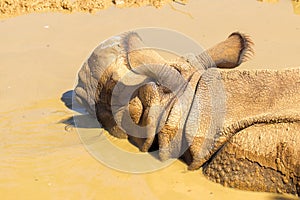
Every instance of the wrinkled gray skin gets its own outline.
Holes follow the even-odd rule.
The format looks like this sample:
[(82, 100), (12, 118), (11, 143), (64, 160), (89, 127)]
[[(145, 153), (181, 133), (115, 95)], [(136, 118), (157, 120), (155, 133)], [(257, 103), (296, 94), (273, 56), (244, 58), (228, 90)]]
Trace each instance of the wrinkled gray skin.
[[(242, 71), (236, 70), (224, 73), (222, 75), (227, 96), (227, 110), (225, 120), (225, 125), (223, 129), (223, 133), (226, 137), (225, 143), (217, 147), (217, 151), (203, 167), (204, 173), (209, 179), (227, 186), (247, 190), (300, 194), (300, 125), (299, 121), (300, 105), (300, 69), (273, 71), (270, 70), (250, 71)], [(256, 118), (260, 118), (260, 114), (264, 116), (263, 123), (252, 123)], [(240, 125), (233, 125), (236, 123)]]
[[(138, 146), (141, 151), (148, 151), (154, 144), (157, 138), (160, 159), (165, 160), (169, 158), (182, 156), (191, 171), (203, 167), (203, 172), (209, 179), (227, 186), (246, 190), (300, 194), (300, 69), (274, 70), (245, 70), (227, 69), (236, 67), (247, 59), (247, 55), (252, 52), (250, 38), (240, 33), (234, 33), (224, 41), (200, 55), (191, 55), (179, 58), (174, 61), (167, 61), (154, 51), (150, 49), (143, 49), (144, 45), (140, 37), (134, 33), (127, 33), (119, 37), (112, 38), (96, 48), (79, 73), (79, 80), (75, 90), (77, 100), (113, 135), (120, 138), (127, 138)], [(132, 93), (127, 112), (122, 110), (114, 112), (114, 108), (123, 104), (124, 99), (122, 95), (130, 92), (129, 85), (146, 82), (151, 81)], [(126, 120), (131, 119), (134, 124), (140, 127), (145, 127), (145, 131), (135, 132)], [(166, 113), (158, 111), (152, 113), (151, 106), (164, 106)], [(134, 72), (129, 80), (122, 79), (128, 72)], [(114, 101), (116, 97), (122, 97), (119, 101)], [(141, 70), (140, 65), (148, 66)], [(119, 92), (112, 93), (117, 88)]]

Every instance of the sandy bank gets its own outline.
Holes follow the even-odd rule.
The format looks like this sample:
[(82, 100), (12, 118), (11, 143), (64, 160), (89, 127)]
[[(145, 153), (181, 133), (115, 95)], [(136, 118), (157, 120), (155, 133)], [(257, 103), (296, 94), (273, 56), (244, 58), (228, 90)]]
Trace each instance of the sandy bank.
[(158, 8), (160, 8), (166, 4), (173, 2), (176, 2), (182, 4), (186, 4), (188, 0), (140, 0), (136, 1), (132, 0), (43, 0), (45, 1), (39, 0), (16, 1), (14, 0), (0, 0), (0, 18), (4, 18), (26, 14), (32, 13), (51, 12), (61, 12), (66, 13), (83, 12), (94, 13), (100, 10), (105, 9), (111, 6), (114, 6), (118, 8), (138, 7), (145, 6), (152, 6)]

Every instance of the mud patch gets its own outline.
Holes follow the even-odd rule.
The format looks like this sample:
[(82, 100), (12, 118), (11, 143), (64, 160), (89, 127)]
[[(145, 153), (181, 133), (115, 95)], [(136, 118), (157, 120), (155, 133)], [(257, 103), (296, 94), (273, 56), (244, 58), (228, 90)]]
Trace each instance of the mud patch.
[(168, 3), (175, 2), (182, 4), (186, 4), (188, 0), (175, 0), (177, 1), (171, 0), (65, 0), (67, 1), (61, 0), (44, 0), (46, 1), (38, 0), (30, 0), (26, 1), (20, 0), (21, 1), (9, 0), (0, 1), (0, 19), (15, 16), (32, 13), (49, 12), (61, 12), (65, 13), (78, 12), (83, 12), (94, 13), (100, 10), (105, 9), (109, 7), (114, 6), (118, 8), (133, 7), (148, 6), (152, 6), (156, 8), (159, 8), (163, 6)]

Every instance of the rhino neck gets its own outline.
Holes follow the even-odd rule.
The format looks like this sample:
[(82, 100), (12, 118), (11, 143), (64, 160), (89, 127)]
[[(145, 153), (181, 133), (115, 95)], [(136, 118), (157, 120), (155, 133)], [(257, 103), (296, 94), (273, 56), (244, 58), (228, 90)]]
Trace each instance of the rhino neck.
[(300, 69), (288, 69), (286, 70), (239, 70), (221, 71), (222, 78), (226, 94), (226, 108), (225, 125), (245, 118), (263, 114), (283, 112), (288, 115), (293, 110), (298, 113), (300, 109)]
[[(220, 119), (224, 113), (224, 119), (222, 125), (211, 128), (212, 122), (211, 118), (208, 119), (202, 118), (196, 122), (198, 127), (196, 134), (192, 141), (190, 150), (194, 160), (189, 169), (194, 169), (198, 168), (210, 158), (218, 150), (232, 138), (236, 134), (244, 129), (257, 124), (291, 123), (300, 121), (300, 82), (300, 69), (279, 70), (222, 70), (220, 75), (224, 89), (225, 101), (225, 113), (219, 112)], [(211, 115), (211, 111), (203, 109), (199, 111), (201, 115)], [(199, 99), (211, 99), (210, 95), (205, 95)], [(208, 90), (204, 88), (204, 93)]]
[(263, 124), (291, 123), (300, 122), (300, 69), (290, 69), (286, 70), (234, 70), (226, 72), (222, 72), (222, 80), (223, 80), (226, 93), (226, 112), (224, 124), (221, 132), (219, 138), (220, 143), (216, 145), (216, 149), (218, 149), (227, 141), (240, 131), (254, 125)]

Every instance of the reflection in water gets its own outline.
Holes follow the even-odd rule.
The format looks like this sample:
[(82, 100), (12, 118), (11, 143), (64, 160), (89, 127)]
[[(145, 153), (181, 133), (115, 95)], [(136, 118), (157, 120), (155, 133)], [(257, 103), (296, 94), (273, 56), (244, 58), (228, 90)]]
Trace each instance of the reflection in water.
[[(300, 0), (291, 0), (291, 1), (293, 8), (294, 14), (300, 15)], [(256, 1), (271, 3), (277, 3), (280, 1), (278, 0), (258, 0)]]

